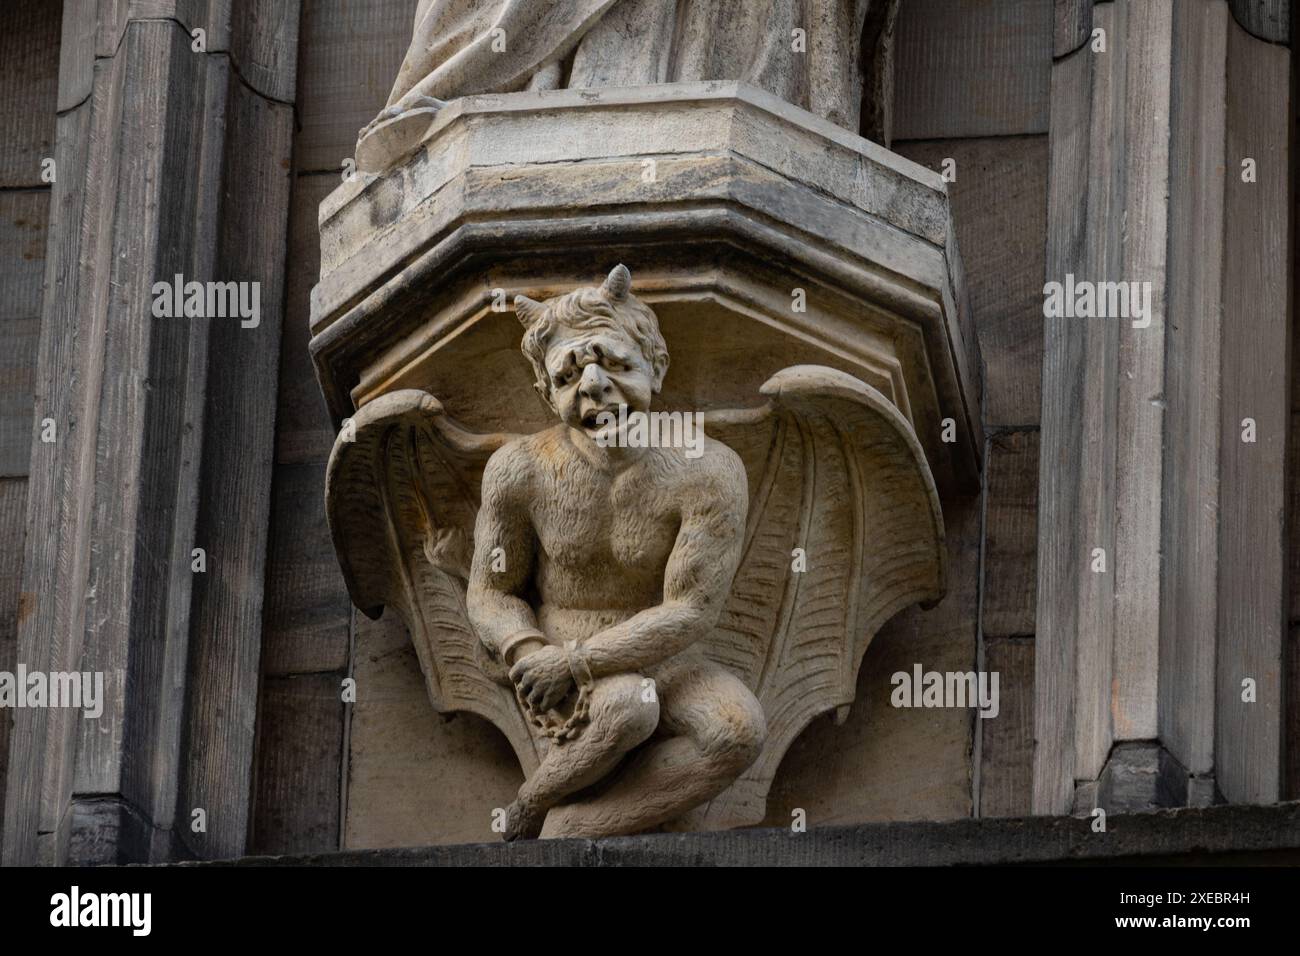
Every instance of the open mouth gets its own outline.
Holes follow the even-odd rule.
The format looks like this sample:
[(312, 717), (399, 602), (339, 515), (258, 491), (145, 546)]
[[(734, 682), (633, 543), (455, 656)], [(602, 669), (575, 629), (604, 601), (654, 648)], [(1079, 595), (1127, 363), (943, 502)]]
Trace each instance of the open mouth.
[[(580, 422), (583, 429), (590, 432), (599, 430), (611, 424), (609, 417), (617, 418), (617, 408), (602, 407), (591, 409), (582, 415)], [(606, 416), (602, 422), (601, 416)]]

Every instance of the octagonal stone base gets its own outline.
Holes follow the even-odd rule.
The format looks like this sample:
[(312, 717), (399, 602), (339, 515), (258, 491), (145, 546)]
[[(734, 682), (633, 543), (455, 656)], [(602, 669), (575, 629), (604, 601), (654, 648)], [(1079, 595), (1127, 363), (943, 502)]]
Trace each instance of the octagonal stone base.
[(437, 395), (452, 415), (474, 430), (530, 431), (551, 424), (551, 414), (532, 388), (532, 373), (519, 351), (520, 329), (510, 304), (516, 292), (543, 299), (600, 281), (617, 261), (631, 267), (636, 295), (656, 310), (672, 357), (661, 405), (692, 410), (757, 403), (759, 386), (778, 369), (803, 363), (838, 367), (882, 391), (910, 421), (924, 449), (941, 494), (977, 488), (981, 443), (979, 364), (944, 183), (931, 171), (752, 87), (734, 83), (689, 83), (625, 89), (566, 90), (466, 97), (438, 113), (419, 147), (393, 169), (343, 184), (320, 206), (321, 279), (312, 296), (312, 353), (335, 424), (361, 405), (392, 389), (417, 387)]

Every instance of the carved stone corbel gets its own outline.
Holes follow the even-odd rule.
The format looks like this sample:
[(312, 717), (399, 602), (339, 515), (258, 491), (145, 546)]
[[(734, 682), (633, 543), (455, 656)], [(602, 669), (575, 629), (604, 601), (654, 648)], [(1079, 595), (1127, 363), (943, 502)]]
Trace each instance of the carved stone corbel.
[[(372, 617), (393, 606), (409, 625), (435, 708), (478, 712), (508, 736), (528, 778), (510, 812), (508, 836), (597, 835), (659, 826), (717, 828), (761, 821), (770, 782), (789, 744), (815, 716), (851, 705), (858, 667), (873, 635), (899, 609), (943, 595), (942, 493), (971, 490), (979, 478), (978, 370), (944, 186), (935, 174), (751, 86), (716, 83), (468, 97), (442, 108), (426, 141), (399, 167), (343, 185), (321, 206), (322, 276), (313, 296), (313, 353), (327, 401), (342, 429), (330, 466), (327, 500), (335, 544), (355, 604)], [(706, 439), (697, 462), (669, 455), (652, 472), (600, 445), (598, 412), (700, 412)], [(597, 740), (633, 758), (593, 793), (579, 791), (563, 757)], [(709, 681), (716, 713), (702, 729), (662, 720), (694, 681)], [(637, 491), (621, 505), (612, 476)], [(676, 778), (668, 769), (689, 758), (694, 773)]]

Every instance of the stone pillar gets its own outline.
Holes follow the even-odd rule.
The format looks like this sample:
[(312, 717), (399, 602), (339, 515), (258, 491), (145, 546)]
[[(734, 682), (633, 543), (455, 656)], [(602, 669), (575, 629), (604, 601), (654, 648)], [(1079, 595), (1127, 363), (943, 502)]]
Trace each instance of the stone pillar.
[[(105, 700), (98, 720), (69, 709), (17, 709), (5, 806), (4, 864), (99, 863), (240, 855), (245, 846), (256, 697), (293, 113), (298, 4), (277, 2), (215, 3), (67, 0), (64, 11), (60, 69), (57, 161), (38, 364), (18, 660), (28, 671), (103, 673)], [(260, 319), (155, 316), (153, 286), (180, 274), (187, 281), (259, 283)], [(194, 571), (194, 548), (204, 549), (205, 571)]]
[(1215, 1), (1059, 2), (1053, 73), (1047, 281), (1150, 283), (1152, 308), (1147, 317), (1046, 318), (1040, 489), (1034, 808), (1041, 814), (1212, 802), (1271, 802), (1281, 797), (1285, 590), (1284, 455), (1286, 442), (1289, 321), (1287, 299), (1289, 72), (1287, 5)]

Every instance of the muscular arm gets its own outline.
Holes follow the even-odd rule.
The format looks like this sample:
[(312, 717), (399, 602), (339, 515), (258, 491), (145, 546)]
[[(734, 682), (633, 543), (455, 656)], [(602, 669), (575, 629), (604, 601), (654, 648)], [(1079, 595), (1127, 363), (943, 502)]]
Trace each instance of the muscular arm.
[(663, 602), (593, 636), (582, 648), (588, 665), (594, 677), (640, 670), (678, 653), (710, 633), (727, 598), (743, 545), (748, 496), (743, 464), (725, 445), (717, 453), (708, 472), (684, 495), (680, 528), (665, 568)]
[[(474, 552), (468, 585), (467, 608), (470, 619), (481, 641), (501, 659), (509, 657), (522, 636), (531, 635), (541, 639), (535, 615), (525, 596), (533, 570), (535, 542), (527, 508), (528, 463), (525, 452), (518, 445), (507, 445), (493, 454), (485, 469), (482, 482), (482, 504), (477, 517), (474, 535)], [(494, 563), (501, 568), (501, 556), (494, 562), (494, 548), (503, 548), (504, 569), (493, 570)]]

